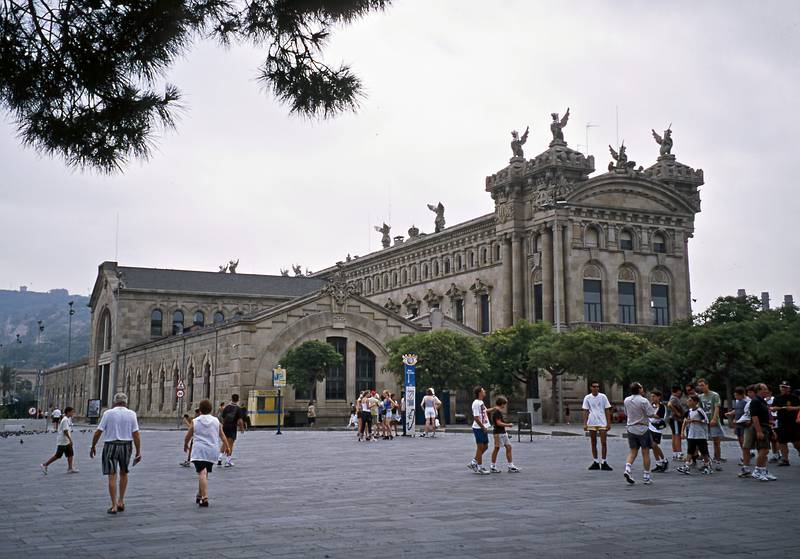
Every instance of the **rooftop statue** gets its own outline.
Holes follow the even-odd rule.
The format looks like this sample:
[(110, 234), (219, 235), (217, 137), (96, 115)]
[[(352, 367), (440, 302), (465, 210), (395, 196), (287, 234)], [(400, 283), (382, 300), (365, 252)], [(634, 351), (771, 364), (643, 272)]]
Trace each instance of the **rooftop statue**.
[(390, 226), (384, 223), (382, 227), (374, 226), (375, 230), (380, 233), (382, 233), (382, 245), (384, 249), (389, 247), (391, 245), (390, 230)]
[(655, 140), (660, 146), (660, 155), (663, 156), (667, 155), (671, 155), (671, 150), (673, 146), (673, 141), (671, 137), (671, 124), (664, 132), (663, 138), (656, 133), (654, 129), (652, 129), (652, 134)]
[(301, 277), (303, 276), (302, 267), (301, 265), (292, 265), (292, 269), (295, 277)]
[(289, 275), (289, 270), (287, 269), (280, 268), (280, 275), (283, 277), (288, 277)]
[[(436, 206), (429, 204), (427, 205), (428, 209), (436, 214), (435, 223), (435, 232), (440, 232), (445, 228), (444, 207), (440, 201)], [(527, 136), (527, 130), (526, 133)]]
[(609, 149), (612, 157), (617, 163), (610, 162), (608, 168), (609, 171), (620, 170), (632, 170), (636, 164), (634, 161), (629, 161), (626, 152), (626, 148), (623, 141), (619, 149), (619, 152), (615, 151), (613, 147), (609, 144)]
[(228, 270), (228, 264), (224, 265), (220, 265), (219, 268), (219, 273), (226, 273)]
[(554, 143), (565, 143), (563, 132), (563, 128), (567, 125), (570, 113), (568, 108), (562, 119), (559, 119), (559, 113), (550, 113), (553, 119), (550, 125), (550, 128), (553, 135), (553, 139), (551, 145)]
[(527, 127), (521, 138), (516, 130), (511, 132), (512, 137), (511, 146), (513, 157), (517, 157), (524, 158), (524, 153), (522, 147), (526, 142), (529, 132), (529, 127)]
[(235, 260), (237, 261), (230, 260), (232, 261), (229, 261), (228, 269), (229, 273), (234, 274), (236, 274), (237, 266), (238, 268), (239, 259)]

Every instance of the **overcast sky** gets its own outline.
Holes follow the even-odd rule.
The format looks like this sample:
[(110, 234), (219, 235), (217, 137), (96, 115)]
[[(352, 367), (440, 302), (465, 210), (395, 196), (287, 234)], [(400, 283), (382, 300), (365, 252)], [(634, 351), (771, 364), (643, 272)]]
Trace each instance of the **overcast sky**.
[[(159, 138), (151, 161), (131, 163), (122, 174), (107, 176), (68, 169), (61, 160), (44, 158), (20, 146), (7, 113), (0, 124), (0, 288), (44, 290), (61, 287), (85, 295), (91, 288), (100, 262), (117, 258), (121, 265), (217, 271), (218, 265), (239, 257), (239, 272), (273, 274), (295, 262), (316, 271), (350, 254), (361, 255), (380, 247), (380, 236), (371, 227), (387, 220), (396, 236), (414, 225), (431, 232), (434, 217), (425, 204), (443, 202), (448, 226), (493, 211), (492, 199), (484, 190), (484, 177), (508, 165), (510, 129), (533, 128), (525, 148), (527, 158), (547, 149), (549, 113), (572, 109), (565, 136), (570, 146), (586, 153), (586, 124), (590, 122), (589, 149), (601, 171), (609, 160), (607, 145), (617, 141), (616, 112), (630, 158), (648, 167), (659, 154), (649, 129), (663, 130), (671, 122), (677, 160), (705, 171), (701, 211), (689, 250), (695, 311), (706, 307), (717, 295), (768, 290), (776, 303), (788, 292), (798, 297), (798, 242), (794, 239), (800, 207), (798, 173), (800, 2), (590, 2), (564, 1), (510, 2), (398, 0), (392, 8), (336, 32), (326, 59), (349, 62), (365, 83), (367, 96), (358, 112), (320, 123), (293, 117), (253, 80), (263, 55), (251, 48), (222, 49), (209, 42), (200, 43), (171, 69), (167, 78), (183, 91), (186, 110), (176, 130)], [(118, 253), (115, 247), (115, 221), (119, 214)]]

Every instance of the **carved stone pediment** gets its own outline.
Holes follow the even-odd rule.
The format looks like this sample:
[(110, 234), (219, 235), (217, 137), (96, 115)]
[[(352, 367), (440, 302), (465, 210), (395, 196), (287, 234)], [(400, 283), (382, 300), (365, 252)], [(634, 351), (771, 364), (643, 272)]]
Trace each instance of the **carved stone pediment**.
[(484, 282), (479, 278), (477, 278), (473, 285), (469, 288), (472, 293), (476, 296), (487, 293), (492, 289), (492, 285), (488, 284)]
[(442, 295), (436, 294), (432, 289), (428, 289), (428, 290), (423, 299), (429, 307), (432, 307), (439, 304), (443, 298)]
[(337, 270), (332, 274), (328, 280), (328, 284), (322, 288), (322, 292), (331, 296), (337, 308), (343, 308), (346, 304), (348, 298), (353, 295), (358, 293), (358, 289), (355, 283), (348, 281), (342, 263), (337, 263)]
[(461, 289), (453, 282), (445, 295), (451, 299), (459, 299), (463, 298), (467, 291)]

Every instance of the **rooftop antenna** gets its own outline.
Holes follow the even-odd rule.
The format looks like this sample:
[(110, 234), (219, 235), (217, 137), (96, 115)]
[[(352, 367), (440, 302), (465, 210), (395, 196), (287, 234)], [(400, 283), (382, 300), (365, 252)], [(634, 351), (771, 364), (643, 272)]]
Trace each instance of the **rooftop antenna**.
[(587, 156), (589, 153), (589, 129), (595, 127), (596, 127), (600, 126), (589, 122), (587, 122), (585, 126), (585, 146)]

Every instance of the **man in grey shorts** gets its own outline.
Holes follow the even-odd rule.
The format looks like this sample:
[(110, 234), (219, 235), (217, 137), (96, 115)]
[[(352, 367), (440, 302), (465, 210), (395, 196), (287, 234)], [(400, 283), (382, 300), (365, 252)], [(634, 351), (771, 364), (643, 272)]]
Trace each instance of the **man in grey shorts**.
[[(116, 514), (125, 510), (124, 498), (127, 486), (128, 470), (132, 452), (132, 446), (135, 446), (136, 454), (134, 461), (134, 466), (142, 459), (139, 428), (136, 413), (126, 407), (128, 399), (126, 393), (116, 393), (114, 397), (114, 407), (105, 412), (93, 437), (90, 453), (90, 458), (94, 458), (96, 454), (96, 446), (102, 435), (105, 441), (102, 452), (102, 471), (108, 478), (108, 488), (112, 506), (107, 510), (107, 514)], [(117, 494), (117, 471), (119, 471), (119, 491)]]
[(643, 482), (646, 486), (652, 483), (650, 468), (650, 450), (652, 442), (649, 430), (649, 418), (655, 415), (656, 411), (647, 399), (642, 396), (643, 389), (641, 383), (635, 382), (630, 385), (631, 395), (624, 400), (625, 411), (627, 418), (627, 431), (630, 451), (626, 461), (624, 475), (626, 481), (630, 484), (635, 483), (631, 473), (631, 467), (638, 454), (638, 450), (642, 448), (642, 457), (644, 469)]

